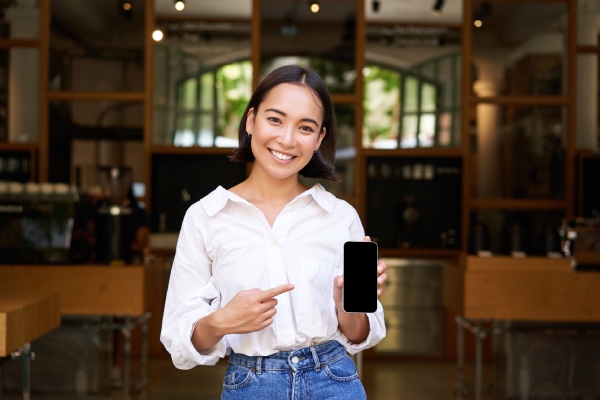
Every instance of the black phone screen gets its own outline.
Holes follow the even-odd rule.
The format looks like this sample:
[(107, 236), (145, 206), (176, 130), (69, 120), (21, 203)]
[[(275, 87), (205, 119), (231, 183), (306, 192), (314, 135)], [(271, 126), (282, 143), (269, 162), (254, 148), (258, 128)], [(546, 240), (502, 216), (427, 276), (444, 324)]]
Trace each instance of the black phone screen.
[(377, 276), (378, 248), (376, 242), (360, 242), (346, 242), (344, 245), (344, 283), (342, 291), (343, 293), (343, 309), (347, 312), (352, 312), (371, 313), (376, 311), (377, 307)]

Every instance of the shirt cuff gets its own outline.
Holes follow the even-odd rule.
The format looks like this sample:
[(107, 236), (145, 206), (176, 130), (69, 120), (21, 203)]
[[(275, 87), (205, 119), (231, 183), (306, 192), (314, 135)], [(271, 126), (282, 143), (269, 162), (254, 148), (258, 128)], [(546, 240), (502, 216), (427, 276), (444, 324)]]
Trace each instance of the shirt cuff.
[(384, 322), (382, 305), (378, 301), (378, 307), (375, 313), (366, 313), (369, 323), (370, 329), (367, 337), (362, 343), (355, 344), (348, 340), (344, 334), (340, 332), (343, 341), (342, 343), (348, 353), (352, 355), (364, 350), (372, 347), (379, 343), (386, 335), (386, 330)]
[(179, 369), (185, 370), (190, 369), (198, 365), (215, 365), (219, 359), (225, 356), (227, 345), (225, 336), (209, 350), (202, 352), (198, 352), (193, 345), (191, 339), (194, 329), (198, 321), (214, 311), (210, 308), (204, 308), (192, 313), (183, 318), (179, 325), (176, 334), (177, 340), (172, 343), (171, 354), (174, 365)]

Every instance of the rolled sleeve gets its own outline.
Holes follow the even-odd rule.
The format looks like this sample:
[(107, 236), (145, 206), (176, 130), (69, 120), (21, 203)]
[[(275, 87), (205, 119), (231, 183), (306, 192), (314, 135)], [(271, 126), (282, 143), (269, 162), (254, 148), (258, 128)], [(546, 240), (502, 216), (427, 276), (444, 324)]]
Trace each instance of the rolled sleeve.
[(384, 315), (383, 308), (380, 302), (378, 301), (377, 309), (375, 313), (366, 313), (369, 322), (370, 330), (368, 336), (363, 342), (356, 344), (350, 342), (340, 331), (341, 340), (337, 340), (343, 344), (349, 354), (355, 354), (359, 352), (372, 347), (379, 343), (386, 335), (386, 329), (384, 321)]
[(202, 318), (219, 309), (221, 298), (217, 285), (212, 274), (212, 263), (206, 253), (201, 233), (197, 227), (201, 226), (194, 215), (202, 210), (192, 205), (186, 214), (181, 229), (171, 272), (165, 305), (160, 340), (171, 355), (175, 367), (182, 369), (190, 369), (197, 365), (213, 365), (226, 354), (227, 343), (225, 338), (221, 339), (213, 348), (205, 352), (198, 352), (192, 344), (191, 337), (197, 322)]
[(191, 339), (196, 323), (201, 319), (213, 312), (212, 308), (201, 308), (201, 309), (189, 312), (180, 318), (178, 325), (172, 336), (177, 339), (171, 342), (171, 347), (169, 350), (175, 367), (183, 370), (192, 368), (198, 365), (215, 365), (219, 359), (225, 356), (227, 347), (225, 338), (221, 339), (212, 349), (204, 352), (198, 352), (192, 344)]

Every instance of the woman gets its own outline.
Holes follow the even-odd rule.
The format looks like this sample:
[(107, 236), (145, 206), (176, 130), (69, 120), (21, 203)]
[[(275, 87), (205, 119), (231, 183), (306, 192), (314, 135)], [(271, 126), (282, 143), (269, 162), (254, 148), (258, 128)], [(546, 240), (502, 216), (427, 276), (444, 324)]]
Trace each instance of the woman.
[[(228, 190), (219, 187), (188, 209), (181, 228), (166, 301), (161, 340), (171, 354), (176, 368), (187, 369), (200, 365), (212, 365), (229, 353), (229, 364), (223, 384), (222, 399), (365, 399), (365, 392), (349, 355), (373, 346), (385, 336), (383, 310), (379, 301), (377, 311), (371, 314), (345, 313), (342, 308), (342, 286), (343, 245), (345, 241), (368, 240), (355, 209), (344, 201), (337, 199), (318, 184), (309, 189), (299, 182), (298, 175), (336, 180), (332, 168), (335, 149), (335, 118), (331, 98), (323, 81), (315, 71), (293, 65), (278, 68), (265, 77), (254, 92), (240, 124), (239, 135), (240, 146), (231, 157), (233, 161), (252, 162), (251, 172), (245, 181)], [(385, 261), (378, 261), (378, 296), (387, 277)]]

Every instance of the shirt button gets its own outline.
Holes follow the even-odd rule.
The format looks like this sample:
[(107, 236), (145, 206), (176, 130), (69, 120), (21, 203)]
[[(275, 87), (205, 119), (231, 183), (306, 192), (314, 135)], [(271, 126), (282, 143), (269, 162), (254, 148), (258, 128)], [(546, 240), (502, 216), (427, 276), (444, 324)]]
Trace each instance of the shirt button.
[(297, 356), (293, 356), (295, 357), (292, 357), (291, 361), (293, 362), (291, 363), (297, 364), (299, 362), (299, 358)]
[(278, 246), (278, 241), (277, 240), (273, 240), (273, 246)]

